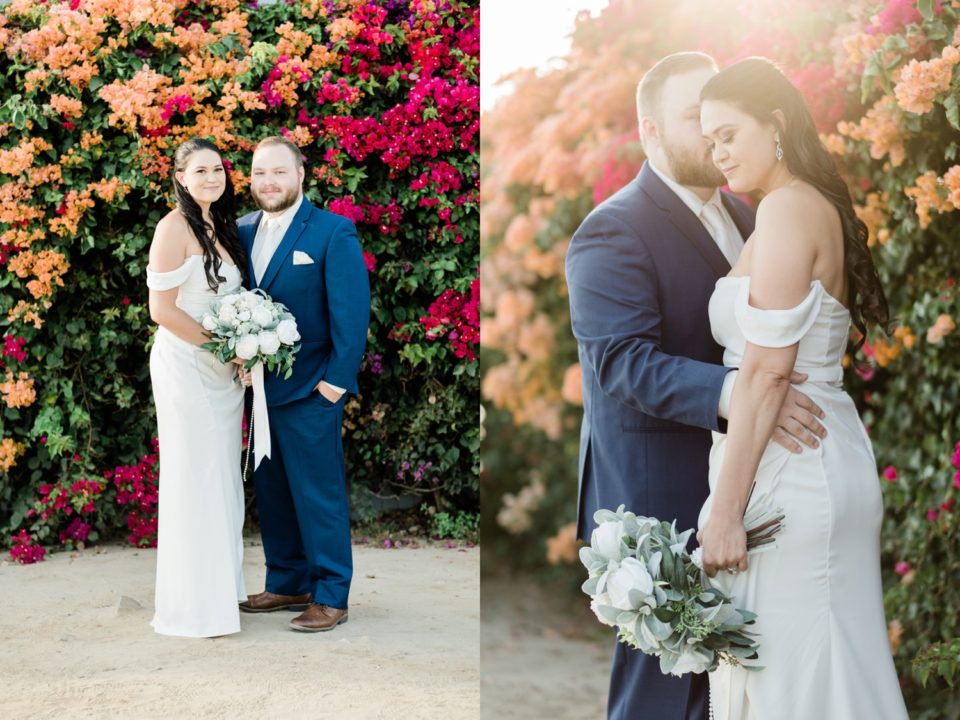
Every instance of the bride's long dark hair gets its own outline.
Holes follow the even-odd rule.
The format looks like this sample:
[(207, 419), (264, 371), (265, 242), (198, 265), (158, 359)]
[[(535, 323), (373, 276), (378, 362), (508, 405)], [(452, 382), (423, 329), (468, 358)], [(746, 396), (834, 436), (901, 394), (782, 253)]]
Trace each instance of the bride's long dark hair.
[(220, 275), (222, 261), (214, 245), (218, 239), (240, 271), (246, 285), (246, 260), (244, 251), (240, 243), (236, 224), (235, 193), (227, 165), (224, 161), (225, 185), (224, 192), (218, 200), (211, 204), (210, 212), (213, 222), (213, 227), (204, 220), (201, 208), (188, 191), (176, 178), (176, 173), (185, 172), (190, 158), (196, 151), (211, 150), (223, 159), (222, 153), (216, 145), (209, 141), (195, 138), (184, 142), (177, 147), (171, 173), (177, 207), (188, 223), (201, 248), (208, 286), (216, 293), (220, 282), (225, 282), (226, 278)]
[[(868, 229), (855, 213), (849, 189), (840, 176), (833, 159), (820, 141), (817, 129), (800, 92), (771, 61), (757, 56), (740, 61), (723, 70), (710, 79), (701, 92), (701, 101), (711, 100), (731, 103), (760, 122), (773, 125), (779, 132), (785, 162), (791, 174), (816, 188), (838, 211), (842, 227), (844, 247), (844, 270), (847, 276), (848, 302), (852, 323), (863, 336), (853, 349), (858, 350), (865, 340), (867, 323), (879, 325), (887, 333), (891, 332), (889, 308), (873, 259), (867, 244)], [(774, 113), (775, 109), (783, 112), (784, 124)]]

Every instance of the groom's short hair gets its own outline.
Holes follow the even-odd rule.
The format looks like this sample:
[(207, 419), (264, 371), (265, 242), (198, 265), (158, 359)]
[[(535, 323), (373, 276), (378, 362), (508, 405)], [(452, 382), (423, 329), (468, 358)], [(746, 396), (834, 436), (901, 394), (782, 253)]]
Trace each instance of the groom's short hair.
[(636, 102), (638, 122), (642, 122), (643, 117), (653, 117), (659, 119), (660, 115), (661, 97), (663, 86), (670, 77), (706, 68), (717, 72), (718, 68), (714, 59), (705, 53), (693, 51), (673, 53), (663, 58), (650, 68), (637, 85)]
[(287, 138), (282, 136), (269, 136), (259, 141), (255, 147), (254, 152), (260, 148), (275, 145), (281, 145), (288, 148), (294, 157), (295, 167), (299, 169), (304, 166), (304, 161), (302, 152), (296, 144)]

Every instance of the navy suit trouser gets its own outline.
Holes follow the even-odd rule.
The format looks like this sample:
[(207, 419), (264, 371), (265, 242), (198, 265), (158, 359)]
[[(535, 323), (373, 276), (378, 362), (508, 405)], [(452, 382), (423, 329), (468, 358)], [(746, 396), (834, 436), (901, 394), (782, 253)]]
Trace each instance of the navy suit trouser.
[(267, 570), (265, 590), (284, 595), (311, 594), (314, 602), (346, 610), (352, 573), (352, 554), (347, 493), (341, 431), (344, 398), (333, 404), (315, 391), (307, 398), (269, 409), (272, 457), (263, 459), (255, 474), (255, 488)]
[(646, 655), (617, 641), (612, 669), (608, 704), (608, 720), (708, 720), (709, 689), (707, 673), (689, 674), (679, 677), (661, 674), (658, 658)]

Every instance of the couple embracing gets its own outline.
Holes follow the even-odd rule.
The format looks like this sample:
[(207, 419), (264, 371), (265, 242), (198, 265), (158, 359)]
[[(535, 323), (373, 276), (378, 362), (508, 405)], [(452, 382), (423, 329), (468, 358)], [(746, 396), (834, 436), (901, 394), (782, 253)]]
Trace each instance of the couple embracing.
[[(312, 632), (330, 630), (347, 620), (352, 561), (341, 426), (346, 393), (357, 393), (356, 377), (365, 347), (370, 305), (369, 283), (355, 228), (349, 220), (314, 207), (303, 195), (304, 164), (299, 148), (284, 137), (268, 137), (258, 144), (252, 158), (251, 193), (260, 210), (237, 220), (230, 172), (217, 146), (204, 140), (190, 140), (177, 147), (172, 174), (176, 207), (157, 224), (147, 271), (151, 317), (159, 326), (149, 360), (160, 442), (159, 516), (154, 630), (160, 634), (193, 637), (214, 637), (240, 632), (239, 612), (304, 611), (290, 622), (291, 629)], [(240, 363), (223, 363), (201, 346), (211, 339), (199, 322), (216, 298), (259, 288), (287, 307), (295, 317), (302, 341), (289, 379), (267, 373), (264, 386), (269, 415), (271, 453), (255, 468), (254, 479), (267, 570), (265, 591), (248, 597), (244, 584), (242, 527), (245, 513), (241, 466), (242, 422), (245, 389), (252, 380)]]
[[(886, 634), (879, 559), (882, 498), (872, 447), (852, 401), (841, 386), (851, 323), (862, 334), (869, 325), (890, 326), (888, 305), (866, 242), (867, 232), (799, 93), (772, 62), (750, 57), (718, 72), (713, 59), (701, 53), (679, 53), (663, 59), (645, 75), (636, 92), (640, 133), (647, 160), (636, 179), (590, 213), (573, 238), (566, 260), (572, 322), (583, 370), (584, 411), (580, 453), (579, 537), (589, 542), (596, 509), (617, 507), (676, 523), (679, 530), (697, 526), (707, 580), (757, 616), (761, 671), (726, 665), (706, 675), (663, 676), (657, 659), (616, 644), (607, 713), (618, 720), (852, 720), (907, 718)], [(755, 501), (782, 507), (785, 525), (773, 550), (748, 556), (742, 517)], [(724, 184), (735, 193), (758, 193), (762, 197), (756, 211), (720, 188)]]

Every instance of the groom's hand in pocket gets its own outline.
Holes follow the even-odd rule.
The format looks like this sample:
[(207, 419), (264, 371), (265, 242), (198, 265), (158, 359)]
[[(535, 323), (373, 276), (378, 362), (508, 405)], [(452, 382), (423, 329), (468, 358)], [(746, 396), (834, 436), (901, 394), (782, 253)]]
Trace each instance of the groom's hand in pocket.
[(343, 392), (339, 392), (322, 379), (315, 388), (322, 396), (330, 402), (335, 404), (343, 394)]
[(819, 447), (819, 440), (826, 436), (826, 430), (820, 421), (825, 417), (823, 410), (805, 394), (793, 387), (806, 381), (807, 375), (794, 372), (790, 378), (791, 386), (781, 408), (773, 434), (772, 439), (785, 448), (799, 455), (803, 450), (802, 444), (814, 449)]

